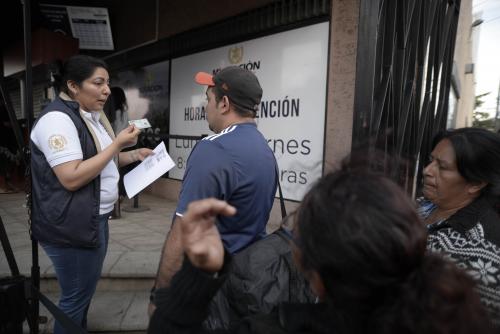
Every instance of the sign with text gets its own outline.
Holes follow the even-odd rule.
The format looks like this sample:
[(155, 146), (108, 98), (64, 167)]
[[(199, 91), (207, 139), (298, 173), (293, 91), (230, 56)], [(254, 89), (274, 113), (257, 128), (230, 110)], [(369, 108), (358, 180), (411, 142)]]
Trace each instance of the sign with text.
[[(194, 76), (199, 71), (214, 73), (227, 66), (236, 65), (252, 71), (257, 75), (263, 89), (263, 95), (256, 121), (259, 129), (267, 140), (278, 161), (280, 180), (286, 199), (301, 200), (314, 181), (321, 177), (323, 161), (328, 49), (329, 22), (325, 22), (199, 53), (171, 60), (170, 134), (177, 135), (199, 136), (205, 134), (212, 134), (208, 127), (205, 110), (206, 99), (205, 92), (206, 88), (195, 83)], [(169, 173), (170, 178), (182, 179), (186, 166), (187, 158), (197, 141), (193, 139), (171, 139), (169, 143), (169, 151), (176, 165)]]
[(107, 8), (95, 7), (85, 7), (47, 4), (40, 4), (40, 10), (43, 16), (46, 25), (50, 30), (74, 37), (79, 40), (79, 49), (114, 50), (114, 47), (109, 16)]

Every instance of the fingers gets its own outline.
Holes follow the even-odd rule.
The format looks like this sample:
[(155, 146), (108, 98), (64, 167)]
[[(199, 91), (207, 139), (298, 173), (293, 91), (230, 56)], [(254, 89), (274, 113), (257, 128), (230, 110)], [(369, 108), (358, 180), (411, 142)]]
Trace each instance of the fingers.
[(136, 126), (132, 124), (130, 125), (121, 131), (129, 135), (138, 136), (141, 131), (139, 128), (135, 127)]
[(132, 129), (130, 132), (130, 134), (131, 132), (133, 136), (136, 137), (140, 134), (141, 130), (133, 125), (128, 126), (133, 128)]
[(120, 148), (123, 148), (135, 145), (138, 139), (139, 133), (140, 135), (141, 130), (137, 128), (133, 125), (129, 125), (129, 126), (121, 131), (116, 138), (116, 139), (120, 146)]
[(202, 219), (213, 217), (217, 215), (231, 216), (236, 213), (236, 208), (235, 208), (224, 201), (218, 200), (214, 198), (210, 198), (197, 201), (190, 203), (186, 212), (183, 217), (183, 221), (189, 222), (193, 222)]
[(224, 251), (221, 239), (215, 224), (215, 218), (218, 214), (227, 216), (236, 214), (236, 209), (224, 201), (210, 198), (190, 203), (187, 210), (181, 220), (182, 242), (184, 251), (193, 265), (203, 270), (210, 272), (217, 272), (222, 268), (224, 255)]
[(138, 150), (140, 157), (141, 162), (143, 160), (148, 156), (154, 154), (154, 151), (148, 148), (142, 148)]

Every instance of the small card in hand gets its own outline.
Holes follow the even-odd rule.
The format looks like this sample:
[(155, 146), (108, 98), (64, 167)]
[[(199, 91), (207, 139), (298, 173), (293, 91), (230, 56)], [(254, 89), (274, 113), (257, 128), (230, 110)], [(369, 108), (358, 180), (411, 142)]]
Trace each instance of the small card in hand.
[(139, 129), (143, 129), (150, 128), (151, 126), (149, 122), (146, 118), (142, 119), (134, 120), (129, 120), (129, 124), (132, 125), (132, 124)]

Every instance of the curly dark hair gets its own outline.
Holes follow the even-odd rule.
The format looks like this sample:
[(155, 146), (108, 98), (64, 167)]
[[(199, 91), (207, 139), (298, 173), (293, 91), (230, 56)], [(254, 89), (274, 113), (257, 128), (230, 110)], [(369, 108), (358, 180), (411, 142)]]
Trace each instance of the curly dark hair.
[(383, 175), (361, 169), (354, 169), (344, 166), (341, 170), (327, 175), (318, 181), (304, 198), (296, 214), (297, 242), (300, 253), (300, 264), (304, 271), (316, 271), (321, 278), (326, 290), (325, 301), (330, 309), (333, 326), (341, 333), (488, 333), (489, 323), (474, 289), (474, 283), (466, 274), (439, 256), (426, 253), (427, 232), (416, 212), (414, 203), (395, 183)]

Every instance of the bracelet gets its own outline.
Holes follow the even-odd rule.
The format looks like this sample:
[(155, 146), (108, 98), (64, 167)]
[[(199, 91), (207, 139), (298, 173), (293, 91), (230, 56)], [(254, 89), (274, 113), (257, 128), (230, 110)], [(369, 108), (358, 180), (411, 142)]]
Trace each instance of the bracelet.
[(150, 291), (150, 294), (149, 299), (150, 303), (155, 304), (156, 291), (156, 287), (154, 285)]
[(137, 155), (136, 150), (130, 150), (132, 151), (128, 151), (130, 152), (130, 157), (131, 155), (132, 162), (136, 162), (138, 159), (137, 160)]

